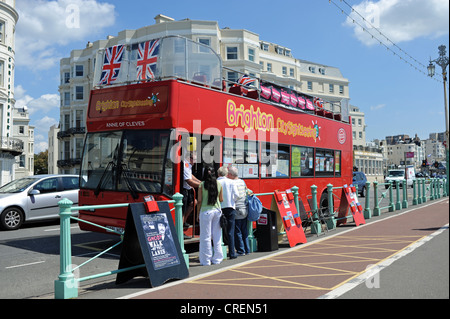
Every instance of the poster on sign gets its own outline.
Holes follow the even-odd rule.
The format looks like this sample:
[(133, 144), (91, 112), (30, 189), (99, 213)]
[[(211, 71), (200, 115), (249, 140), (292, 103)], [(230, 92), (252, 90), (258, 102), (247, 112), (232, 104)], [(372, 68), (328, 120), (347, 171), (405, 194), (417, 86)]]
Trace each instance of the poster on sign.
[(286, 232), (290, 247), (292, 247), (300, 243), (306, 243), (307, 241), (302, 225), (302, 223), (299, 212), (298, 212), (294, 202), (294, 198), (293, 194), (290, 189), (285, 191), (275, 191), (272, 201), (271, 210), (279, 213), (278, 215), (281, 219), (281, 223), (278, 223), (280, 233), (284, 229)]
[(118, 273), (116, 279), (116, 284), (121, 284), (137, 276), (149, 277), (151, 287), (157, 287), (172, 279), (183, 279), (188, 277), (189, 273), (177, 237), (169, 206), (166, 202), (158, 202), (158, 210), (148, 213), (145, 203), (134, 203), (129, 205), (125, 229), (125, 235), (123, 241), (123, 246), (119, 263), (119, 269), (137, 266), (145, 264), (145, 267), (141, 267), (129, 271)]
[(346, 183), (342, 189), (342, 195), (339, 208), (338, 220), (337, 221), (337, 226), (341, 225), (345, 225), (347, 222), (347, 218), (346, 218), (349, 208), (351, 212), (356, 225), (357, 226), (365, 223), (362, 205), (359, 202), (357, 197), (356, 188), (352, 183), (349, 187)]

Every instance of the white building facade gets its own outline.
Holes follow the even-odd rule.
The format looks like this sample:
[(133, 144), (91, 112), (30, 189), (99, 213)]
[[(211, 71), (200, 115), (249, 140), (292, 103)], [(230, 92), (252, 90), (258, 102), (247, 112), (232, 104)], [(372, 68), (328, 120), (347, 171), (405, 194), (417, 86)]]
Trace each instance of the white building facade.
[(14, 138), (13, 125), (13, 112), (15, 103), (14, 94), (14, 77), (15, 55), (15, 27), (19, 17), (15, 7), (15, 0), (1, 0), (0, 3), (0, 186), (12, 181), (15, 177), (14, 166), (16, 161), (15, 157), (22, 154), (24, 147), (23, 142), (19, 139)]

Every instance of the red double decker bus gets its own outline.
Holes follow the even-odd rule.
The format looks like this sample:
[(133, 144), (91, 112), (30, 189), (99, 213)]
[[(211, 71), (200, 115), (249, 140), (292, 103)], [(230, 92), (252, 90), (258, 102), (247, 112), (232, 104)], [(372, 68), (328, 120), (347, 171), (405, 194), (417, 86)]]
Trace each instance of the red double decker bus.
[[(256, 193), (272, 192), (298, 186), (301, 198), (305, 200), (313, 184), (317, 186), (320, 207), (328, 207), (327, 184), (340, 185), (351, 184), (353, 163), (352, 152), (352, 132), (349, 118), (342, 118), (342, 114), (329, 112), (314, 105), (314, 98), (267, 82), (259, 81), (252, 87), (244, 87), (237, 84), (228, 89), (221, 79), (221, 60), (210, 48), (179, 37), (160, 38), (161, 43), (155, 79), (148, 81), (105, 87), (91, 91), (86, 123), (87, 131), (80, 173), (79, 205), (86, 205), (143, 202), (143, 197), (151, 193), (157, 200), (171, 199), (174, 194), (181, 191), (183, 186), (183, 160), (188, 141), (195, 140), (197, 160), (193, 167), (193, 173), (200, 177), (204, 163), (212, 163), (216, 167), (232, 165), (238, 169), (240, 178), (244, 179), (248, 187)], [(127, 210), (123, 208), (94, 211), (80, 211), (80, 218), (104, 226), (114, 228), (124, 228)], [(178, 65), (174, 56), (179, 51), (183, 52), (183, 65)], [(100, 231), (88, 224), (80, 223), (82, 229)], [(270, 197), (262, 197), (263, 206), (270, 207)], [(165, 70), (170, 70), (178, 74), (167, 74)], [(192, 52), (188, 60), (186, 52)], [(183, 43), (188, 45), (181, 49)]]

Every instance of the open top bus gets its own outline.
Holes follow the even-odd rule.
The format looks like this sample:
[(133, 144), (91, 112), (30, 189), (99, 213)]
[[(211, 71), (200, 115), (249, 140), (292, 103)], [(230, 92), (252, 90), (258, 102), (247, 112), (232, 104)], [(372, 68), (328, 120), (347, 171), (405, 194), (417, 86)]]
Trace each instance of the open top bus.
[[(347, 108), (337, 103), (338, 112), (327, 111), (316, 98), (275, 84), (244, 75), (238, 83), (229, 83), (222, 78), (223, 67), (220, 57), (209, 47), (182, 37), (170, 36), (127, 45), (119, 64), (114, 58), (122, 48), (99, 50), (100, 57), (95, 76), (98, 86), (91, 91), (86, 123), (87, 131), (81, 166), (79, 205), (87, 205), (143, 202), (143, 197), (150, 194), (157, 200), (168, 200), (183, 187), (183, 160), (192, 140), (197, 159), (193, 167), (193, 174), (201, 178), (204, 164), (212, 164), (216, 167), (232, 165), (237, 167), (240, 178), (244, 179), (249, 189), (256, 193), (272, 192), (298, 186), (300, 196), (305, 203), (312, 184), (317, 186), (319, 207), (328, 207), (327, 184), (338, 186), (351, 183), (353, 162), (352, 153), (352, 131)], [(80, 218), (112, 229), (124, 229), (126, 219), (126, 207), (94, 211), (80, 210)], [(86, 223), (80, 223), (80, 229), (102, 231)], [(270, 207), (271, 198), (267, 196), (261, 198), (264, 207)], [(191, 235), (193, 230), (186, 229), (186, 234)]]

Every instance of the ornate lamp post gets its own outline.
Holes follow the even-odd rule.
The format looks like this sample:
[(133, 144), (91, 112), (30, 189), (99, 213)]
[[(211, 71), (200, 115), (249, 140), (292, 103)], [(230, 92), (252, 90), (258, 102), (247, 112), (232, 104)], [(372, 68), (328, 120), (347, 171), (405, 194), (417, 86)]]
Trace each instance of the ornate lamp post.
[(439, 58), (434, 60), (430, 60), (428, 67), (427, 66), (429, 76), (432, 77), (435, 75), (435, 66), (433, 62), (442, 67), (442, 71), (444, 87), (444, 93), (445, 115), (446, 126), (445, 139), (446, 161), (447, 194), (449, 194), (449, 119), (448, 115), (447, 94), (447, 90), (446, 86), (447, 78), (447, 73), (446, 69), (449, 64), (449, 59), (446, 55), (446, 45), (442, 45), (438, 47), (439, 53)]

